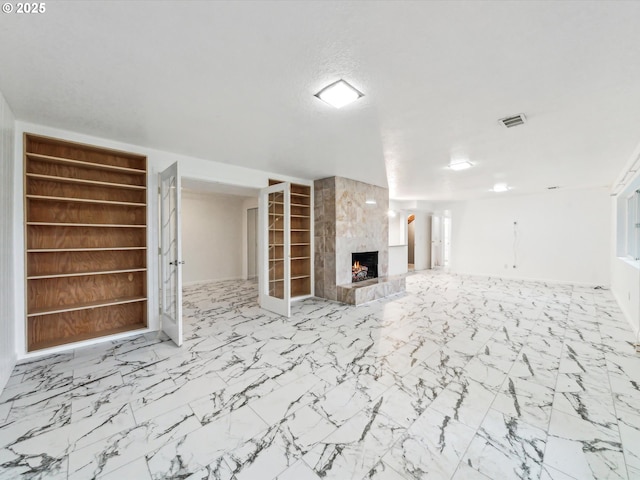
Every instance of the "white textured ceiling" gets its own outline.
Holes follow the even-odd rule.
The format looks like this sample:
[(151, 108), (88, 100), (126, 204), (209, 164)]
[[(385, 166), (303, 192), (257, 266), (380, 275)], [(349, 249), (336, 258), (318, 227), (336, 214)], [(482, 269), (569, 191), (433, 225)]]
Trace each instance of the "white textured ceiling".
[[(506, 181), (521, 193), (542, 191), (548, 186), (571, 188), (611, 184), (640, 140), (640, 2), (506, 2), (346, 2), (260, 2), (49, 1), (44, 15), (1, 14), (0, 21), (0, 88), (18, 119), (189, 155), (309, 179), (338, 175), (389, 187), (393, 198), (445, 200), (486, 196), (493, 182)], [(342, 77), (366, 94), (356, 104), (335, 111), (312, 96), (323, 86)], [(452, 157), (468, 157), (477, 167), (465, 172), (452, 172), (444, 168)], [(527, 125), (507, 130), (496, 119), (522, 112), (528, 116)]]

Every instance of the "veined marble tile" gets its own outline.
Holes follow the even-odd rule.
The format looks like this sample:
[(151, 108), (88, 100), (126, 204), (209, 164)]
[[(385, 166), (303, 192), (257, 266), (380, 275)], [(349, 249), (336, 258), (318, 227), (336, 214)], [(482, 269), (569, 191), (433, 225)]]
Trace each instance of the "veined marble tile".
[(88, 478), (92, 478), (116, 471), (132, 462), (144, 457), (191, 432), (197, 431), (202, 426), (189, 407), (184, 406), (136, 426), (124, 429), (100, 442), (93, 443), (84, 448), (72, 452), (69, 456), (69, 480)]
[(549, 427), (549, 434), (544, 459), (545, 464), (577, 479), (626, 479), (627, 475), (623, 451), (618, 430), (610, 429), (599, 426), (575, 416), (554, 410)]
[(102, 440), (123, 429), (130, 428), (136, 425), (129, 406), (123, 406), (120, 410), (107, 415), (97, 415), (89, 419), (80, 422), (68, 423), (61, 427), (44, 432), (39, 435), (29, 432), (5, 447), (3, 451), (8, 451), (19, 457), (18, 463), (27, 463), (31, 465), (46, 465), (61, 464), (66, 471), (67, 456), (76, 450), (91, 444), (101, 444)]
[(435, 410), (474, 429), (480, 426), (497, 393), (482, 384), (470, 379), (461, 379), (463, 380), (451, 382), (434, 400), (430, 405), (429, 410)]
[(449, 347), (445, 346), (411, 370), (410, 374), (419, 378), (428, 379), (430, 383), (440, 385), (443, 389), (452, 381), (461, 377), (464, 371), (464, 368), (474, 356), (460, 354)]
[[(618, 415), (618, 423), (620, 434), (625, 456), (625, 460), (628, 467), (640, 470), (640, 415), (635, 415), (625, 412)], [(631, 474), (629, 478), (635, 478)]]
[(247, 406), (237, 410), (226, 416), (219, 418), (208, 424), (175, 441), (167, 442), (157, 451), (148, 455), (147, 459), (152, 478), (159, 479), (170, 477), (184, 478), (203, 469), (225, 453), (239, 447), (262, 431), (267, 429), (267, 425)]
[(525, 423), (544, 430), (548, 428), (550, 416), (551, 416), (554, 393), (553, 389), (541, 385), (527, 380), (509, 376), (505, 382), (502, 389), (497, 395), (492, 405), (492, 408), (499, 411), (504, 414), (511, 416)]
[(385, 390), (383, 386), (375, 390), (358, 388), (358, 383), (354, 380), (348, 380), (335, 387), (328, 391), (320, 398), (310, 404), (310, 407), (322, 415), (335, 425), (340, 426), (359, 412), (372, 407)]
[(510, 416), (491, 409), (487, 415), (466, 452), (464, 461), (467, 465), (476, 469), (488, 477), (493, 479), (502, 477), (524, 479), (538, 479), (541, 471), (546, 439), (546, 434), (544, 430), (536, 428)]
[(30, 438), (35, 437), (49, 431), (56, 430), (69, 424), (71, 420), (71, 404), (64, 404), (59, 408), (40, 411), (36, 412), (31, 415), (10, 421), (4, 422), (0, 427), (0, 447), (5, 447), (11, 444), (20, 442)]
[(69, 371), (68, 364), (74, 359), (74, 353), (66, 353), (62, 354), (49, 355), (28, 360), (20, 361), (14, 368), (11, 376), (20, 375), (25, 375), (26, 377), (31, 379), (45, 376), (52, 372)]
[[(274, 478), (298, 464), (299, 469), (304, 470), (298, 460), (319, 442), (335, 431), (336, 427), (316, 412), (307, 407), (303, 407), (288, 417), (232, 451), (224, 455), (225, 464), (229, 466), (235, 479), (269, 478)], [(306, 467), (308, 471), (314, 474), (312, 470)]]
[(451, 480), (494, 480), (475, 469), (471, 467), (465, 462), (461, 462), (453, 476), (452, 475)]
[(298, 381), (279, 388), (257, 399), (251, 403), (251, 408), (269, 425), (273, 425), (283, 418), (288, 416), (292, 413), (311, 402), (315, 402), (325, 394), (331, 387), (327, 383), (312, 375), (303, 378)]
[(151, 476), (145, 458), (140, 458), (130, 463), (107, 474), (100, 476), (100, 480), (124, 480), (128, 479), (143, 480), (151, 480)]
[(28, 417), (44, 410), (58, 410), (71, 405), (72, 395), (72, 389), (67, 387), (50, 390), (28, 392), (11, 401), (12, 405), (7, 420), (10, 421)]
[(543, 463), (542, 470), (542, 474), (539, 480), (577, 480), (577, 479), (555, 469)]
[(7, 382), (5, 386), (5, 388), (10, 388), (16, 385), (20, 385), (22, 382), (24, 378), (25, 374), (23, 373), (16, 374), (12, 373)]
[(406, 477), (397, 472), (393, 469), (387, 464), (383, 461), (379, 461), (366, 475), (364, 478), (371, 480), (406, 480)]
[(9, 401), (5, 403), (0, 403), (0, 424), (3, 424), (7, 419), (9, 415), (12, 405), (13, 402)]
[(558, 356), (560, 352), (559, 349), (556, 355), (549, 353), (544, 349), (536, 349), (525, 344), (508, 375), (527, 380), (549, 388), (554, 388), (556, 384), (559, 362)]
[(299, 460), (286, 470), (277, 476), (276, 480), (321, 480), (310, 467), (303, 461)]
[(20, 375), (14, 378), (21, 378), (21, 381), (12, 385), (7, 385), (0, 395), (0, 404), (15, 402), (19, 405), (28, 404), (33, 397), (40, 399), (42, 398), (42, 392), (50, 391), (63, 392), (73, 389), (73, 376), (71, 372), (57, 371), (44, 373), (43, 375), (39, 369), (38, 374), (28, 375)]
[(370, 409), (362, 411), (354, 416), (316, 446), (302, 458), (320, 477), (328, 479), (362, 478), (374, 467), (384, 454), (402, 434), (406, 429), (378, 414), (382, 399)]
[[(165, 478), (173, 476), (234, 480), (245, 477), (322, 478), (321, 472), (330, 478), (413, 478), (406, 472), (396, 471), (386, 460), (388, 438), (420, 424), (425, 415), (449, 416), (451, 423), (481, 425), (471, 445), (483, 452), (478, 463), (461, 461), (447, 477), (464, 480), (495, 478), (494, 466), (534, 477), (539, 470), (543, 480), (638, 476), (637, 430), (640, 360), (632, 349), (633, 334), (610, 292), (569, 285), (463, 276), (431, 271), (407, 276), (407, 294), (355, 307), (313, 298), (293, 304), (290, 319), (259, 309), (255, 282), (216, 282), (184, 288), (184, 345), (179, 349), (162, 333), (154, 332), (23, 362), (16, 367), (0, 399), (0, 440), (11, 448), (0, 448), (0, 477), (67, 478), (67, 464), (73, 464), (72, 477), (93, 477), (96, 467), (107, 477)], [(538, 427), (545, 433), (551, 428), (543, 466), (535, 462)], [(481, 434), (492, 416), (495, 442), (489, 444)], [(516, 425), (518, 434), (528, 433), (533, 443), (515, 442), (512, 432)], [(439, 435), (439, 427), (425, 426), (422, 436)], [(496, 396), (486, 417), (482, 416), (492, 395)], [(269, 418), (270, 427), (252, 408)], [(436, 449), (436, 463), (444, 461)]]
[(67, 480), (67, 458), (55, 458), (47, 456), (17, 454), (7, 448), (0, 450), (0, 479), (12, 480), (18, 478), (26, 478), (36, 480)]
[(198, 378), (182, 385), (160, 390), (131, 402), (134, 415), (138, 423), (142, 423), (184, 405), (204, 397), (225, 387), (225, 383), (215, 374), (209, 374)]
[(454, 473), (465, 451), (473, 438), (475, 430), (429, 407), (384, 456), (383, 461), (404, 478), (450, 478)]
[(242, 382), (238, 382), (214, 392), (206, 396), (193, 401), (189, 404), (203, 425), (209, 423), (215, 419), (226, 415), (280, 388), (279, 384), (265, 375), (258, 374), (253, 378), (249, 378)]
[(216, 461), (192, 474), (184, 477), (187, 480), (233, 480), (233, 474), (230, 467), (225, 463), (223, 458), (219, 457)]
[(616, 379), (628, 381), (631, 385), (639, 388), (640, 382), (640, 356), (636, 354), (635, 356), (618, 355), (607, 353), (605, 353), (607, 368), (612, 377), (616, 377)]
[(617, 421), (615, 412), (613, 399), (610, 392), (598, 395), (592, 390), (587, 393), (577, 392), (572, 392), (556, 393), (554, 398), (553, 409), (577, 416), (591, 423), (607, 428), (615, 428)]
[(402, 376), (406, 374), (418, 364), (426, 359), (439, 350), (439, 346), (433, 342), (428, 340), (424, 340), (418, 343), (411, 343), (401, 346), (385, 356), (385, 363), (387, 368), (393, 372)]
[(577, 373), (559, 373), (557, 378), (556, 389), (557, 393), (571, 392), (576, 393), (581, 393), (597, 395), (611, 395), (611, 391), (609, 381), (610, 375), (603, 369), (595, 369), (587, 373), (583, 372)]

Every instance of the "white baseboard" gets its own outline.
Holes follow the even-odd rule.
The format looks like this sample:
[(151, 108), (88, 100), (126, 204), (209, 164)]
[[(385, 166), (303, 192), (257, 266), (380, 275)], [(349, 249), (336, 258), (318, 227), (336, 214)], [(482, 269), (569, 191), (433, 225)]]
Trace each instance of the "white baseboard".
[(217, 282), (225, 281), (242, 280), (247, 280), (242, 276), (237, 276), (233, 277), (229, 277), (212, 279), (201, 280), (188, 282), (183, 282), (183, 286), (191, 286), (210, 283)]

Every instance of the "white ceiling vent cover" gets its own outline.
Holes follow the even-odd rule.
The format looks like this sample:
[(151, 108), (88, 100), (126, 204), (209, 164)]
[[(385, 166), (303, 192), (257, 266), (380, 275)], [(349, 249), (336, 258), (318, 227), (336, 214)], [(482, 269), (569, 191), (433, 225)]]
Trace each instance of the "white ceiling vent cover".
[(524, 114), (519, 114), (512, 116), (506, 117), (499, 120), (499, 123), (505, 126), (506, 128), (510, 128), (524, 124), (526, 122), (526, 118)]

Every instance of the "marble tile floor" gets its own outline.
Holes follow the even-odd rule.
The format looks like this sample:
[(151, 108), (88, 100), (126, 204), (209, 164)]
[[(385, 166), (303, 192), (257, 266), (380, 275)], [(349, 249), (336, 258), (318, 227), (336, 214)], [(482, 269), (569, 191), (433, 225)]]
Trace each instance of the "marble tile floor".
[(256, 307), (256, 285), (249, 282), (218, 282), (185, 289), (185, 343), (179, 350), (164, 335), (148, 334), (17, 364), (9, 383), (0, 396), (0, 479), (261, 479), (301, 480), (322, 479), (539, 479), (543, 480), (640, 479), (640, 355), (634, 353), (632, 333), (609, 291), (584, 287), (419, 272), (407, 278), (407, 293), (356, 307), (314, 299), (296, 303), (288, 320)]

